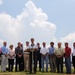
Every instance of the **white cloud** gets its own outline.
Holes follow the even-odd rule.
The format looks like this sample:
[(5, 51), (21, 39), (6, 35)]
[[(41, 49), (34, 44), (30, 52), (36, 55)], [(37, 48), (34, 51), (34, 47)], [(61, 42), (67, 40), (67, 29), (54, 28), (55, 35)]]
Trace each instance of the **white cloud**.
[(62, 37), (60, 41), (63, 43), (68, 42), (71, 47), (72, 47), (73, 43), (74, 41), (75, 43), (75, 32), (73, 33), (71, 33), (64, 37)]
[(0, 46), (2, 46), (3, 42), (3, 40), (0, 40)]
[(62, 41), (67, 42), (73, 41), (74, 43), (75, 39), (75, 32), (73, 33), (71, 33), (65, 37), (61, 38)]
[(15, 24), (15, 18), (14, 18), (8, 14), (5, 13), (1, 13), (0, 16), (0, 35), (1, 35), (0, 39), (8, 42), (8, 43), (12, 43), (16, 40), (14, 39), (17, 39), (17, 32), (16, 28), (17, 30), (16, 25), (18, 24)]
[(3, 3), (3, 0), (0, 0), (0, 5), (4, 4)]
[(50, 22), (48, 22), (48, 18), (47, 14), (43, 12), (41, 8), (37, 8), (32, 1), (27, 1), (29, 2), (25, 4), (25, 7), (20, 15), (17, 15), (16, 18), (14, 18), (10, 15), (5, 13), (0, 13), (0, 35), (1, 35), (0, 39), (5, 40), (9, 43), (14, 43), (14, 44), (18, 41), (20, 41), (24, 43), (26, 42), (24, 41), (31, 39), (29, 38), (33, 37), (37, 40), (35, 41), (41, 41), (39, 42), (45, 41), (50, 42), (50, 40), (53, 40), (54, 35), (56, 28), (55, 24), (54, 24)]

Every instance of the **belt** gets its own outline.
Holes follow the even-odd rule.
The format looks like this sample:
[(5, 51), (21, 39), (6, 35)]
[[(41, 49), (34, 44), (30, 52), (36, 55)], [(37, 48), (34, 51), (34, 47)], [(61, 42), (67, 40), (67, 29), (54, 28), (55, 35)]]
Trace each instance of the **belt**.
[(26, 53), (24, 53), (27, 55), (30, 55)]
[(6, 55), (2, 53), (1, 53), (1, 55)]
[(2, 52), (1, 55), (4, 55)]

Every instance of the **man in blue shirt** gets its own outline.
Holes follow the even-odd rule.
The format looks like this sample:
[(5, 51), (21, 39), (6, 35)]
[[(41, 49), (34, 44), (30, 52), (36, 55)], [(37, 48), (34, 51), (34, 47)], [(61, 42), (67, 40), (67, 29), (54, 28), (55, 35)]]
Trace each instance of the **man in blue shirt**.
[(8, 49), (6, 47), (7, 43), (5, 42), (3, 42), (3, 47), (1, 47), (2, 52), (1, 59), (1, 68), (2, 72), (5, 72), (6, 71), (6, 67), (8, 59), (7, 60), (8, 53)]
[(52, 42), (50, 43), (49, 52), (50, 64), (51, 71), (49, 72), (56, 72), (56, 64), (55, 59), (56, 61), (55, 56), (54, 50), (55, 50), (54, 46), (54, 42)]

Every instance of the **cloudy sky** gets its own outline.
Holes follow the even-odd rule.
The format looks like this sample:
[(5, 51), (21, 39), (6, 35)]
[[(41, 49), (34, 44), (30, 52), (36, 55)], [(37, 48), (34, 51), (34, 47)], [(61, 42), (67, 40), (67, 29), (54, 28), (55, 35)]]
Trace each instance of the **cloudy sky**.
[(75, 0), (0, 0), (0, 46), (1, 46), (3, 41), (7, 41), (9, 46), (9, 44), (13, 44), (16, 45), (18, 41), (22, 42), (24, 45), (26, 41), (30, 41), (30, 38), (33, 37), (35, 38), (35, 42), (38, 42), (43, 43), (41, 42), (46, 41), (48, 46), (50, 41), (54, 41), (56, 44), (59, 40), (60, 41), (63, 43), (66, 41), (70, 43), (70, 47), (75, 40)]

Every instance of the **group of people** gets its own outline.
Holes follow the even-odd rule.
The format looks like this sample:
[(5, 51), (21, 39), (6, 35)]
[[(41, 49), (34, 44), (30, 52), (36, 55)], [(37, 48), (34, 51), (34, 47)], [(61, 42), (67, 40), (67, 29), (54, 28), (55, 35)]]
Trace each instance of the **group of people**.
[(37, 71), (37, 65), (39, 66), (39, 70), (40, 72), (44, 72), (45, 70), (44, 66), (46, 65), (46, 72), (48, 72), (48, 64), (50, 64), (50, 72), (57, 73), (55, 72), (59, 73), (63, 73), (63, 59), (65, 59), (66, 74), (71, 74), (71, 53), (72, 55), (72, 61), (74, 69), (74, 74), (75, 72), (75, 41), (73, 44), (73, 51), (72, 53), (72, 49), (69, 47), (67, 42), (65, 42), (65, 48), (62, 47), (62, 43), (60, 42), (58, 42), (57, 47), (56, 49), (54, 46), (54, 42), (50, 42), (50, 47), (47, 48), (46, 43), (47, 42), (43, 42), (42, 45), (42, 47), (40, 47), (40, 43), (35, 44), (35, 42), (34, 38), (31, 38), (31, 43), (28, 42), (30, 41), (26, 41), (26, 44), (24, 48), (22, 43), (21, 45), (20, 41), (19, 43), (18, 41), (18, 45), (14, 50), (13, 45), (10, 45), (8, 49), (7, 46), (6, 48), (7, 42), (3, 42), (3, 46), (0, 48), (1, 64), (1, 71), (4, 72), (6, 71), (6, 67), (8, 62), (8, 69), (9, 71), (13, 71), (14, 62), (15, 60), (15, 69), (16, 73), (18, 71), (24, 71), (24, 70), (30, 73), (30, 74), (32, 73), (36, 73)]

